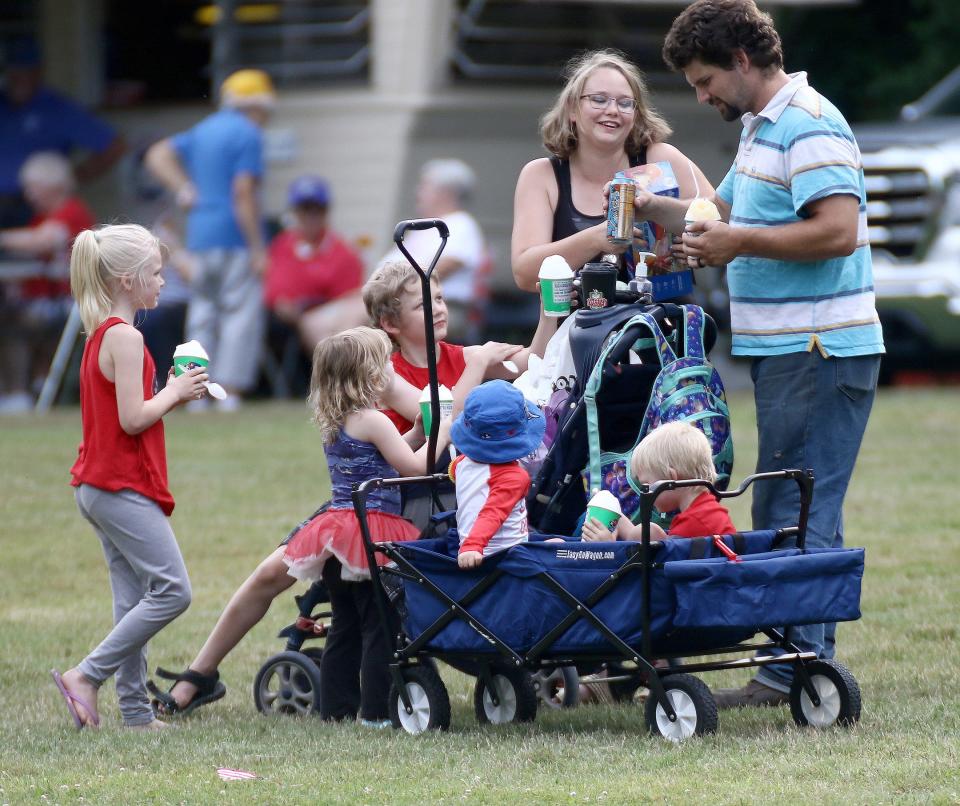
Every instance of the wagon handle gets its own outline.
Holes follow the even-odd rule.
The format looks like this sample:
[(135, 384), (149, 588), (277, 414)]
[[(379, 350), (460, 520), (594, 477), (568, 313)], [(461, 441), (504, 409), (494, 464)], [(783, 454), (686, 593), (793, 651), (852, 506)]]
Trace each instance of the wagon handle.
[[(433, 325), (432, 296), (430, 289), (431, 277), (448, 240), (449, 230), (445, 222), (439, 219), (415, 219), (400, 221), (395, 227), (393, 239), (397, 247), (420, 277), (423, 304), (427, 357), (428, 380), (431, 397), (431, 425), (428, 437), (427, 470), (432, 471), (435, 467), (440, 415), (439, 398), (439, 386), (436, 362), (436, 345)], [(436, 228), (441, 239), (440, 245), (425, 272), (406, 249), (403, 242), (405, 234), (409, 231), (422, 231)]]

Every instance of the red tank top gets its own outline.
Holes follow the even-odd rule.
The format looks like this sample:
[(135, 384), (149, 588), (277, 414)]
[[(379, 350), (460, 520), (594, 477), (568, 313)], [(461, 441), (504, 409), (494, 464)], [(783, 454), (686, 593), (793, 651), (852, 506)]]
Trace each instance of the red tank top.
[[(115, 386), (101, 372), (98, 359), (103, 336), (110, 327), (123, 322), (119, 317), (111, 317), (101, 324), (85, 344), (80, 373), (82, 436), (78, 457), (71, 470), (73, 487), (85, 484), (113, 492), (128, 488), (156, 502), (168, 517), (174, 509), (174, 501), (168, 489), (163, 423), (162, 418), (138, 435), (129, 435), (120, 427)], [(143, 377), (143, 400), (150, 400), (154, 394), (155, 364), (148, 350), (144, 346)]]
[[(464, 347), (441, 341), (439, 343), (440, 353), (437, 365), (438, 382), (452, 390), (465, 370)], [(396, 374), (403, 378), (416, 388), (422, 390), (429, 382), (428, 368), (415, 366), (405, 359), (399, 350), (390, 355)], [(383, 412), (388, 416), (402, 435), (414, 425), (393, 409), (387, 409)]]

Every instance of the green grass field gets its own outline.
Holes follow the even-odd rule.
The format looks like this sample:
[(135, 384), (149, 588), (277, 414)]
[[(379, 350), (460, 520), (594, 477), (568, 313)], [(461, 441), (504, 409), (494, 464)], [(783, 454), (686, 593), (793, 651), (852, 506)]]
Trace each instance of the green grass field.
[[(229, 690), (227, 698), (159, 736), (121, 730), (111, 683), (101, 693), (102, 731), (76, 733), (47, 672), (75, 664), (110, 628), (110, 592), (98, 543), (76, 509), (67, 477), (79, 437), (79, 411), (60, 410), (45, 419), (0, 419), (0, 803), (523, 803), (648, 802), (955, 803), (960, 802), (960, 656), (958, 645), (960, 538), (956, 461), (960, 439), (956, 388), (885, 390), (878, 399), (846, 506), (848, 544), (868, 547), (861, 621), (840, 626), (838, 657), (856, 674), (863, 692), (863, 718), (856, 727), (819, 732), (795, 728), (786, 708), (721, 714), (719, 733), (675, 747), (646, 735), (642, 712), (635, 706), (586, 706), (567, 712), (542, 711), (534, 725), (480, 727), (473, 718), (471, 680), (445, 670), (454, 711), (451, 731), (418, 737), (309, 720), (262, 717), (251, 696), (253, 677), (266, 658), (283, 648), (275, 633), (295, 614), (291, 595), (281, 600), (220, 669)], [(193, 580), (194, 605), (151, 643), (151, 663), (179, 669), (189, 662), (231, 592), (289, 529), (326, 497), (327, 476), (319, 439), (301, 405), (252, 405), (235, 416), (173, 414), (166, 421), (171, 486), (179, 504), (172, 520)], [(739, 392), (732, 399), (739, 480), (753, 467), (755, 441), (751, 398)], [(215, 775), (218, 765), (255, 771), (261, 780), (225, 783)], [(744, 682), (747, 672), (703, 675), (710, 686)], [(746, 500), (733, 505), (734, 522), (748, 524)]]

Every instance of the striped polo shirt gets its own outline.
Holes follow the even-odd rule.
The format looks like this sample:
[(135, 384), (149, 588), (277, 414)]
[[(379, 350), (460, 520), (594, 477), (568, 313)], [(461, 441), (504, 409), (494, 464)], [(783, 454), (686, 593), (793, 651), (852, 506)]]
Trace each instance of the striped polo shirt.
[(727, 266), (734, 355), (777, 355), (817, 349), (825, 356), (851, 356), (884, 353), (882, 333), (875, 307), (871, 254), (867, 233), (866, 198), (860, 152), (851, 130), (837, 108), (807, 84), (806, 73), (795, 73), (759, 114), (746, 113), (742, 119), (744, 126), (735, 162), (717, 190), (717, 195), (731, 206), (730, 225), (736, 227), (772, 227), (798, 222), (806, 216), (805, 205), (833, 194), (851, 194), (859, 199), (857, 249), (849, 256), (807, 262), (778, 260), (750, 255), (738, 256)]

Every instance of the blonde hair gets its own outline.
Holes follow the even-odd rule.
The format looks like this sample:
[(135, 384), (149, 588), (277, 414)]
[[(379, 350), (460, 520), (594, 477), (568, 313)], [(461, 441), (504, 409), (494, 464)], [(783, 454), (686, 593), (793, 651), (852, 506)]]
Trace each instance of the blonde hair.
[(312, 412), (312, 420), (319, 426), (324, 443), (328, 443), (334, 440), (348, 415), (365, 408), (374, 407), (389, 383), (388, 364), (392, 350), (391, 342), (383, 331), (361, 326), (322, 339), (314, 349), (312, 371), (308, 404)]
[(635, 448), (632, 454), (630, 468), (635, 479), (644, 474), (662, 480), (671, 479), (671, 471), (675, 473), (678, 480), (691, 479), (701, 479), (715, 483), (716, 474), (710, 442), (702, 431), (689, 423), (681, 421), (673, 421), (661, 425), (648, 434)]
[(643, 148), (655, 143), (665, 141), (673, 131), (668, 123), (651, 105), (649, 92), (639, 69), (617, 50), (600, 50), (585, 53), (572, 59), (564, 69), (565, 85), (557, 97), (553, 107), (540, 119), (540, 132), (543, 144), (551, 153), (562, 159), (568, 159), (578, 146), (578, 140), (575, 123), (570, 119), (577, 109), (587, 80), (594, 71), (600, 68), (611, 68), (621, 73), (628, 82), (636, 104), (632, 127), (625, 144), (627, 154), (637, 154)]
[(161, 253), (159, 241), (153, 234), (139, 224), (104, 225), (96, 230), (86, 230), (77, 235), (73, 243), (70, 264), (70, 278), (71, 292), (78, 305), (85, 332), (89, 335), (108, 317), (113, 305), (118, 282), (122, 277), (130, 277), (143, 282), (143, 275), (153, 258)]
[[(362, 296), (365, 307), (373, 327), (380, 329), (382, 320), (386, 319), (390, 324), (398, 324), (403, 293), (413, 282), (419, 283), (419, 278), (413, 267), (403, 260), (388, 261), (378, 268), (365, 283), (362, 289)], [(440, 282), (435, 272), (431, 277), (432, 282)]]

